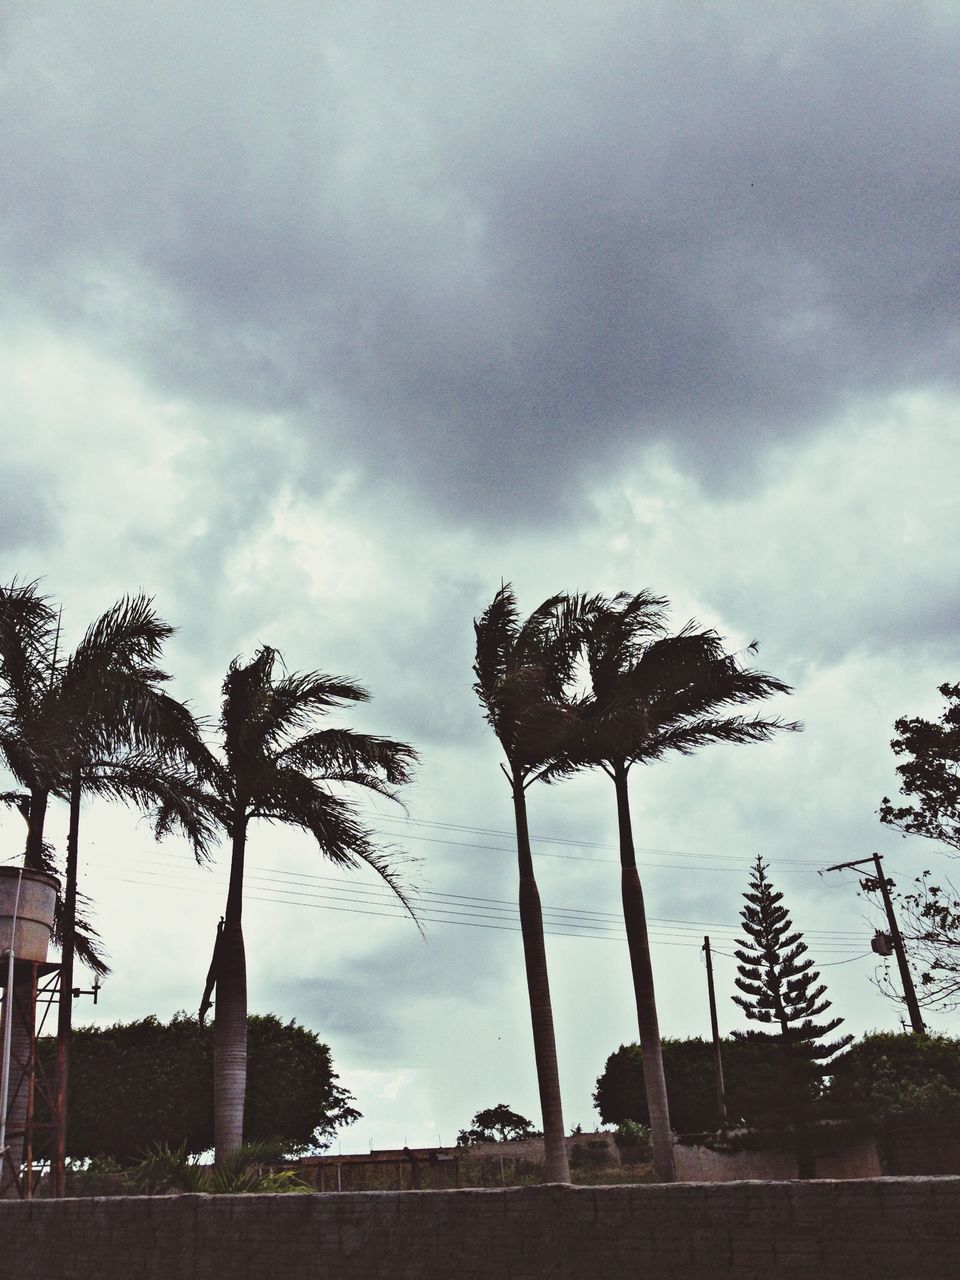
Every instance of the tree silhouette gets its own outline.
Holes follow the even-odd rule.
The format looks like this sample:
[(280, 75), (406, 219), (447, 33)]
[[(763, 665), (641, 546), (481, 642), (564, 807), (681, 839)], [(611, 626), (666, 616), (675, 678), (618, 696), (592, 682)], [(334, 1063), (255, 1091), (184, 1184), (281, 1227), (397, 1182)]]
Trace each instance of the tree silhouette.
[[(74, 954), (100, 974), (106, 971), (95, 931), (78, 914), (78, 853), (81, 801), (88, 794), (131, 802), (145, 811), (160, 803), (191, 833), (196, 834), (191, 812), (183, 807), (184, 762), (200, 748), (197, 730), (189, 711), (160, 687), (168, 677), (156, 666), (163, 644), (174, 630), (157, 616), (151, 600), (141, 594), (122, 598), (90, 625), (72, 654), (61, 652), (59, 617), (35, 582), (0, 587), (0, 754), (22, 789), (0, 797), (18, 807), (28, 823), (24, 865), (35, 870), (55, 870), (43, 833), (51, 795), (69, 801), (69, 816), (65, 867), (57, 920), (61, 958), (61, 994), (58, 1022), (58, 1087), (66, 1093), (71, 1032)], [(55, 1181), (61, 1193), (65, 1132), (61, 1125), (56, 1136)], [(17, 1124), (26, 1102), (18, 1096), (10, 1109)], [(16, 1030), (21, 1040), (28, 1028)], [(17, 1045), (21, 1059), (26, 1046)]]
[(674, 1181), (673, 1143), (643, 892), (636, 863), (629, 797), (629, 775), (634, 764), (650, 764), (673, 752), (685, 755), (712, 743), (766, 742), (778, 730), (793, 730), (800, 726), (773, 718), (723, 713), (726, 708), (789, 692), (789, 687), (772, 676), (747, 668), (724, 650), (721, 639), (713, 630), (699, 631), (691, 623), (675, 635), (666, 635), (665, 599), (643, 592), (590, 599), (579, 629), (588, 662), (591, 687), (589, 693), (574, 704), (576, 729), (559, 759), (547, 772), (548, 781), (586, 767), (599, 767), (613, 782), (616, 794), (621, 870), (621, 893), (643, 1057), (655, 1171), (660, 1181)]
[(773, 1073), (766, 1091), (770, 1119), (790, 1122), (795, 1126), (801, 1177), (812, 1176), (812, 1159), (804, 1130), (811, 1104), (819, 1097), (827, 1060), (854, 1040), (851, 1034), (825, 1040), (844, 1020), (838, 1016), (816, 1022), (832, 1006), (800, 932), (795, 929), (781, 894), (770, 884), (762, 858), (758, 855), (740, 914), (745, 936), (734, 953), (738, 963), (737, 988), (744, 994), (731, 997), (749, 1020), (777, 1030), (773, 1032), (733, 1032), (736, 1039), (778, 1041), (782, 1051), (778, 1070)]
[(882, 822), (899, 829), (906, 834), (915, 834), (942, 842), (960, 853), (960, 685), (944, 683), (938, 689), (948, 704), (938, 722), (917, 718), (900, 718), (895, 723), (896, 737), (890, 742), (895, 755), (906, 757), (895, 771), (900, 775), (902, 792), (915, 798), (914, 804), (894, 805), (888, 797), (884, 797), (879, 813)]
[(759, 855), (751, 873), (750, 887), (743, 895), (745, 903), (741, 910), (742, 929), (747, 936), (734, 953), (738, 961), (738, 975), (735, 984), (744, 995), (731, 997), (750, 1020), (778, 1027), (780, 1036), (789, 1043), (810, 1045), (811, 1057), (821, 1060), (829, 1058), (853, 1039), (852, 1034), (824, 1044), (819, 1043), (843, 1022), (841, 1016), (819, 1023), (813, 1021), (832, 1006), (800, 933), (794, 929), (788, 910), (782, 904), (783, 894), (775, 890), (767, 877), (766, 866)]
[(476, 623), (475, 689), (487, 721), (499, 740), (507, 763), (500, 766), (511, 789), (517, 834), (520, 920), (544, 1135), (546, 1180), (570, 1182), (540, 898), (535, 876), (526, 811), (526, 791), (561, 751), (573, 724), (566, 697), (579, 649), (578, 626), (587, 604), (581, 598), (556, 595), (546, 600), (521, 623), (512, 586), (504, 584)]
[[(194, 800), (196, 809), (223, 830), (231, 841), (231, 863), (226, 907), (200, 1009), (201, 1022), (215, 986), (214, 1111), (217, 1161), (221, 1162), (242, 1145), (246, 1078), (247, 1012), (246, 964), (242, 924), (244, 867), (249, 825), (257, 819), (302, 828), (314, 838), (322, 855), (343, 868), (368, 865), (379, 874), (413, 915), (389, 858), (376, 845), (369, 830), (358, 817), (350, 790), (357, 787), (396, 800), (396, 788), (409, 780), (417, 755), (411, 747), (392, 740), (339, 728), (315, 729), (315, 720), (342, 704), (365, 701), (369, 695), (355, 682), (314, 672), (274, 675), (281, 658), (275, 649), (264, 645), (248, 663), (235, 658), (224, 678), (219, 726), (223, 754), (206, 751)], [(157, 820), (160, 831), (172, 816), (162, 807)]]

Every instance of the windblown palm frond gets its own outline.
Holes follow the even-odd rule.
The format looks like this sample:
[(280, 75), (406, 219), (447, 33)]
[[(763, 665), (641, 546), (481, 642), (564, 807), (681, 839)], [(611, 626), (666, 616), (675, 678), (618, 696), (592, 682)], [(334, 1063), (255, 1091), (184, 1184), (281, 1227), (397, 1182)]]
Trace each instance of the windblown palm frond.
[(415, 752), (405, 744), (337, 727), (306, 735), (278, 751), (277, 760), (304, 770), (315, 771), (328, 780), (344, 783), (352, 781), (367, 787), (375, 779), (374, 789), (383, 794), (391, 794), (384, 788), (400, 786), (410, 781), (417, 758)]
[(590, 765), (630, 764), (656, 761), (672, 750), (685, 755), (711, 742), (741, 743), (767, 741), (778, 731), (796, 731), (801, 725), (778, 717), (719, 716), (717, 710), (791, 692), (789, 685), (773, 676), (742, 666), (735, 655), (727, 653), (718, 634), (689, 623), (674, 636), (663, 635), (660, 597), (618, 597), (608, 603), (611, 615), (604, 618), (602, 605), (585, 626), (585, 644), (593, 682), (592, 694), (571, 705), (578, 726), (562, 758), (550, 766), (548, 782)]
[(511, 585), (503, 584), (474, 626), (476, 635), (475, 685), (485, 718), (497, 736), (510, 763), (529, 772), (556, 757), (569, 736), (572, 721), (566, 695), (577, 662), (581, 624), (598, 599), (557, 594), (544, 601), (521, 626)]
[(50, 685), (57, 627), (57, 614), (46, 597), (40, 594), (38, 581), (18, 583), (16, 579), (8, 586), (0, 585), (0, 704), (4, 715), (15, 719), (31, 717), (33, 708)]

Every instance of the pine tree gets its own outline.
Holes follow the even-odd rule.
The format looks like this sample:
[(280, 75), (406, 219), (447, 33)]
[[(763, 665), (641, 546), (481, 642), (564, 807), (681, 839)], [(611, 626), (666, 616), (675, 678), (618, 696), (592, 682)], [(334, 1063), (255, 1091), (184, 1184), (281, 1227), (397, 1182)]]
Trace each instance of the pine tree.
[(735, 1039), (764, 1042), (781, 1050), (755, 1082), (760, 1114), (766, 1113), (765, 1123), (792, 1129), (800, 1178), (814, 1176), (813, 1152), (807, 1126), (815, 1102), (821, 1092), (826, 1061), (852, 1041), (852, 1034), (824, 1041), (844, 1020), (837, 1016), (821, 1022), (814, 1021), (832, 1007), (799, 931), (795, 930), (781, 893), (777, 892), (766, 877), (766, 866), (758, 855), (741, 913), (744, 938), (735, 953), (739, 976), (734, 983), (745, 994), (731, 997), (750, 1020), (778, 1029), (770, 1032), (754, 1031), (734, 1032)]
[(747, 936), (734, 953), (739, 963), (736, 985), (745, 995), (731, 997), (750, 1020), (779, 1027), (779, 1036), (786, 1043), (803, 1045), (811, 1059), (824, 1062), (852, 1041), (853, 1035), (847, 1035), (826, 1043), (821, 1042), (843, 1022), (840, 1016), (820, 1023), (813, 1021), (832, 1006), (808, 953), (800, 931), (795, 931), (788, 911), (782, 904), (783, 894), (775, 891), (766, 875), (766, 866), (758, 855), (751, 877), (750, 890), (744, 893), (745, 905), (741, 910), (742, 928)]

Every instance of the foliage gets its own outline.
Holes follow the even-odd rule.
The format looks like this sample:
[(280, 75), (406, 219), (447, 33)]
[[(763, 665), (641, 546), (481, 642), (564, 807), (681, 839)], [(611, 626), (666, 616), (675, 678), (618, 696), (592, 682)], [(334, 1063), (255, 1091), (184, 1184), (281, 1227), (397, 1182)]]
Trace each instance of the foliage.
[[(919, 972), (918, 1004), (925, 1007), (951, 1009), (960, 1004), (960, 893), (949, 880), (942, 884), (934, 882), (931, 872), (927, 870), (916, 878), (913, 892), (896, 894), (900, 932), (908, 947), (910, 964)], [(883, 993), (899, 1003), (905, 1003), (902, 988), (890, 978), (888, 967), (881, 971), (877, 984)], [(860, 881), (866, 893), (874, 890), (875, 880)]]
[(960, 852), (960, 684), (946, 683), (938, 687), (948, 706), (936, 722), (918, 718), (900, 718), (895, 723), (896, 736), (890, 743), (897, 757), (907, 757), (897, 767), (901, 790), (908, 797), (914, 797), (913, 804), (895, 805), (884, 796), (879, 813), (881, 821), (902, 831), (940, 841)]
[(743, 894), (745, 904), (741, 911), (742, 927), (746, 937), (734, 953), (739, 963), (735, 984), (744, 995), (731, 997), (749, 1019), (767, 1025), (778, 1025), (781, 1039), (788, 1045), (804, 1045), (811, 1059), (825, 1060), (851, 1042), (852, 1034), (831, 1042), (818, 1043), (844, 1021), (839, 1016), (818, 1024), (813, 1020), (830, 1008), (825, 985), (819, 983), (820, 974), (806, 956), (807, 948), (799, 931), (795, 931), (788, 911), (782, 904), (783, 895), (775, 890), (767, 878), (765, 865), (759, 855), (752, 871), (750, 888)]
[[(161, 689), (168, 676), (156, 666), (163, 644), (174, 630), (155, 614), (151, 600), (142, 594), (124, 597), (91, 624), (72, 654), (61, 651), (59, 615), (33, 582), (0, 587), (0, 753), (21, 789), (1, 796), (0, 801), (18, 806), (28, 824), (25, 865), (44, 870), (53, 870), (43, 831), (50, 796), (71, 801), (71, 838), (75, 842), (81, 795), (127, 800), (146, 812), (161, 803), (191, 837), (199, 836), (183, 806), (184, 765), (198, 747), (197, 729), (189, 710)], [(71, 965), (73, 952), (98, 973), (107, 972), (96, 934), (85, 919), (77, 917), (66, 922)], [(68, 857), (67, 910), (70, 914), (76, 889)]]
[(634, 763), (651, 764), (674, 752), (685, 755), (714, 742), (743, 743), (768, 741), (778, 730), (796, 731), (800, 725), (775, 718), (718, 714), (723, 709), (791, 692), (790, 687), (773, 676), (743, 666), (736, 655), (725, 652), (722, 639), (714, 630), (699, 630), (691, 622), (674, 635), (668, 635), (664, 615), (666, 600), (643, 591), (633, 596), (624, 592), (610, 599), (598, 596), (583, 602), (579, 631), (590, 673), (591, 691), (575, 703), (576, 729), (557, 764), (550, 769), (550, 779), (588, 766), (599, 766), (612, 777), (618, 768), (628, 771)]
[(166, 1143), (157, 1143), (128, 1174), (131, 1185), (142, 1194), (153, 1195), (173, 1192), (219, 1194), (311, 1192), (313, 1188), (290, 1170), (276, 1170), (263, 1167), (282, 1158), (278, 1143), (262, 1142), (246, 1142), (214, 1167), (200, 1163), (198, 1156), (190, 1154), (185, 1142), (173, 1149)]
[(960, 1040), (942, 1036), (920, 1036), (913, 1034), (877, 1033), (865, 1037), (831, 1064), (831, 1075), (826, 1100), (832, 1114), (869, 1120), (882, 1127), (895, 1128), (918, 1123), (960, 1126)]
[[(784, 1110), (784, 1091), (780, 1084), (783, 1065), (783, 1048), (766, 1037), (721, 1040), (727, 1109), (731, 1124), (765, 1125)], [(713, 1044), (698, 1037), (685, 1039), (665, 1038), (662, 1042), (663, 1063), (674, 1131), (683, 1134), (714, 1132), (718, 1127)], [(639, 1044), (623, 1045), (607, 1059), (603, 1074), (599, 1078), (592, 1098), (603, 1123), (621, 1126), (632, 1122), (647, 1126), (648, 1110), (644, 1086), (643, 1059)]]
[(626, 1149), (632, 1149), (641, 1154), (643, 1158), (648, 1158), (652, 1150), (650, 1130), (648, 1126), (631, 1119), (620, 1121), (617, 1127), (615, 1138), (618, 1147), (622, 1151)]
[(666, 634), (664, 599), (643, 592), (589, 600), (579, 629), (590, 677), (590, 691), (571, 705), (575, 730), (562, 754), (545, 772), (548, 781), (586, 767), (599, 767), (614, 783), (617, 804), (623, 907), (641, 1043), (646, 1061), (645, 1079), (656, 1170), (661, 1180), (672, 1181), (675, 1175), (668, 1097), (663, 1068), (655, 992), (643, 893), (636, 864), (627, 778), (634, 763), (651, 764), (674, 752), (684, 755), (715, 742), (740, 743), (768, 741), (777, 730), (798, 728), (779, 720), (725, 713), (727, 709), (789, 691), (789, 686), (769, 675), (743, 667), (737, 655), (725, 653), (722, 640), (715, 631), (700, 631), (691, 623), (674, 636)]
[(474, 626), (476, 643), (473, 686), (487, 721), (498, 738), (508, 765), (500, 765), (511, 791), (517, 834), (519, 914), (544, 1133), (545, 1165), (549, 1181), (568, 1182), (569, 1176), (541, 905), (530, 844), (525, 792), (562, 748), (571, 727), (571, 714), (565, 698), (576, 665), (577, 645), (573, 641), (584, 604), (580, 597), (552, 596), (521, 623), (512, 587), (504, 583)]
[[(166, 1025), (153, 1018), (101, 1028), (79, 1028), (73, 1032), (67, 1150), (71, 1157), (111, 1157), (129, 1165), (154, 1143), (195, 1156), (213, 1146), (212, 1029), (181, 1013)], [(337, 1128), (360, 1118), (332, 1068), (329, 1048), (313, 1033), (291, 1021), (285, 1024), (274, 1015), (248, 1017), (250, 1083), (245, 1124), (253, 1140), (279, 1140), (285, 1152), (294, 1153), (326, 1146)], [(52, 1071), (54, 1038), (41, 1038), (42, 1062)]]
[(537, 1135), (531, 1121), (510, 1109), (506, 1104), (500, 1103), (493, 1107), (478, 1111), (473, 1117), (470, 1128), (461, 1130), (458, 1134), (457, 1145), (462, 1147), (484, 1142), (517, 1140)]
[[(206, 749), (198, 763), (199, 781), (193, 800), (196, 811), (231, 839), (230, 878), (225, 908), (198, 1014), (202, 1022), (216, 987), (214, 1083), (216, 1144), (218, 1161), (243, 1143), (246, 1081), (247, 970), (242, 927), (244, 865), (249, 824), (256, 819), (297, 827), (312, 835), (323, 856), (341, 868), (371, 867), (385, 881), (416, 920), (392, 860), (381, 849), (358, 814), (354, 800), (354, 787), (395, 800), (397, 788), (409, 780), (418, 755), (406, 744), (340, 728), (316, 728), (321, 717), (344, 704), (366, 701), (369, 695), (356, 683), (317, 672), (285, 673), (279, 652), (263, 645), (249, 662), (233, 659), (223, 680), (220, 719), (221, 754)], [(157, 812), (157, 833), (162, 834), (173, 815), (162, 805)]]
[(578, 656), (577, 630), (587, 603), (580, 597), (559, 594), (548, 598), (522, 623), (511, 585), (502, 586), (479, 620), (474, 623), (476, 638), (475, 689), (486, 720), (497, 736), (512, 771), (525, 788), (567, 745), (573, 724), (566, 697)]
[(825, 1040), (843, 1021), (839, 1016), (815, 1022), (831, 1005), (799, 931), (795, 931), (789, 913), (766, 876), (766, 867), (758, 855), (741, 913), (744, 938), (734, 953), (739, 963), (736, 985), (744, 995), (731, 997), (750, 1020), (779, 1030), (775, 1033), (755, 1031), (735, 1032), (733, 1038), (766, 1046), (766, 1071), (754, 1081), (758, 1103), (755, 1123), (776, 1128), (794, 1127), (802, 1176), (812, 1176), (812, 1157), (804, 1127), (820, 1097), (826, 1061), (852, 1041), (852, 1034)]

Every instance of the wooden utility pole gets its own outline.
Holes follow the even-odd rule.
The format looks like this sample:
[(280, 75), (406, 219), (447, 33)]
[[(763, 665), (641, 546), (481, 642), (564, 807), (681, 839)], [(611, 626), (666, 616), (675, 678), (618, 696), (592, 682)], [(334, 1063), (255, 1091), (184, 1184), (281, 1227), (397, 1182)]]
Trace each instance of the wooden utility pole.
[(705, 955), (707, 975), (709, 1003), (714, 1054), (716, 1097), (720, 1129), (726, 1129), (727, 1121), (723, 1072), (714, 983), (711, 948), (709, 936), (704, 936), (703, 951)]
[(825, 869), (827, 871), (856, 868), (869, 863), (873, 863), (875, 885), (865, 881), (864, 888), (869, 890), (877, 887), (881, 894), (897, 961), (906, 1004), (910, 1017), (912, 1032), (918, 1035), (926, 1035), (926, 1030), (921, 1015), (912, 978), (907, 961), (903, 940), (895, 917), (888, 884), (881, 865), (882, 856), (875, 852), (871, 857), (832, 866)]

